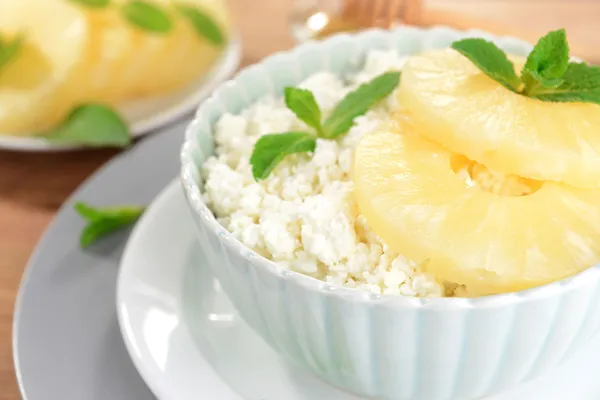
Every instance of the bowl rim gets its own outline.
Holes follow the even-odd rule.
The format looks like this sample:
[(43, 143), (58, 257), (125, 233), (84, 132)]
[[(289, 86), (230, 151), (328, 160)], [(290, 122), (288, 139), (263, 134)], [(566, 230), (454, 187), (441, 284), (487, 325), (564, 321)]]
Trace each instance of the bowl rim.
[(217, 236), (227, 250), (235, 252), (249, 261), (251, 266), (273, 275), (289, 284), (298, 285), (309, 291), (331, 296), (340, 297), (353, 302), (384, 305), (389, 307), (438, 309), (447, 310), (458, 310), (502, 307), (541, 299), (567, 293), (587, 283), (594, 282), (600, 275), (600, 263), (567, 278), (525, 290), (471, 298), (453, 297), (426, 298), (388, 294), (375, 294), (364, 290), (339, 286), (287, 269), (260, 255), (239, 241), (224, 227), (220, 224), (204, 202), (200, 188), (196, 181), (197, 169), (193, 156), (194, 150), (201, 151), (196, 139), (196, 129), (203, 117), (208, 104), (216, 101), (224, 91), (236, 85), (240, 77), (261, 67), (272, 60), (283, 56), (297, 58), (310, 49), (327, 46), (334, 41), (342, 39), (356, 41), (368, 35), (378, 34), (389, 35), (398, 35), (405, 31), (417, 32), (423, 34), (434, 31), (456, 33), (470, 35), (480, 35), (496, 40), (510, 40), (531, 47), (530, 43), (512, 36), (496, 35), (477, 29), (462, 30), (440, 25), (428, 27), (403, 26), (389, 30), (377, 28), (367, 29), (357, 33), (338, 33), (320, 41), (308, 41), (288, 50), (276, 52), (257, 62), (240, 69), (232, 78), (220, 84), (214, 92), (199, 106), (191, 123), (186, 127), (185, 139), (180, 152), (180, 177), (188, 204), (213, 235)]

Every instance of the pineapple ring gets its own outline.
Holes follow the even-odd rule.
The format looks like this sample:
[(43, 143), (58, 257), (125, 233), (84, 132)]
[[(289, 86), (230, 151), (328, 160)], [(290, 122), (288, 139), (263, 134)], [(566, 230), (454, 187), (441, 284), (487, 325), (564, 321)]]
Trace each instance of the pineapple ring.
[(56, 93), (67, 79), (82, 53), (87, 33), (87, 27), (84, 20), (67, 2), (52, 0), (29, 0), (25, 1), (0, 1), (0, 34), (11, 36), (24, 34), (25, 38), (24, 44), (14, 61), (5, 68), (0, 75), (0, 134), (16, 134), (25, 133), (33, 127), (39, 130), (46, 128), (58, 118), (56, 114)]
[[(0, 1), (0, 34), (12, 36), (21, 33), (25, 34), (26, 45), (14, 61), (0, 75), (0, 134), (28, 135), (43, 131), (59, 123), (73, 107), (83, 102), (100, 102), (115, 106), (125, 101), (163, 94), (180, 88), (204, 75), (215, 63), (223, 49), (199, 37), (189, 21), (169, 8), (172, 0), (151, 0), (167, 9), (175, 27), (168, 35), (156, 34), (139, 29), (124, 19), (118, 7), (128, 0), (116, 0), (106, 9), (89, 8), (66, 0), (28, 0)], [(220, 0), (183, 0), (177, 3), (202, 7), (227, 33), (230, 23), (230, 16), (225, 2)]]
[[(600, 106), (593, 104), (544, 102), (511, 92), (484, 74), (467, 59), (454, 50), (447, 49), (428, 52), (411, 58), (404, 67), (399, 92), (400, 101), (421, 129), (423, 134), (454, 152), (463, 154), (470, 159), (502, 172), (538, 180), (549, 180), (566, 183), (580, 188), (600, 188)], [(516, 64), (523, 64), (523, 59), (515, 58)]]
[[(78, 8), (90, 27), (91, 32), (83, 64), (72, 81), (71, 92), (74, 96), (115, 105), (122, 102), (166, 93), (179, 88), (203, 75), (210, 69), (221, 53), (222, 49), (199, 37), (187, 19), (170, 10), (171, 0), (150, 0), (169, 12), (173, 25), (173, 30), (167, 34), (158, 34), (142, 30), (126, 21), (118, 8), (129, 0), (116, 0), (113, 7), (102, 10), (73, 6)], [(228, 9), (223, 1), (186, 0), (176, 3), (202, 7), (225, 31), (230, 24)]]
[(424, 263), (424, 270), (439, 280), (466, 285), (469, 294), (477, 296), (523, 290), (565, 278), (592, 266), (600, 260), (600, 190), (575, 189), (556, 182), (543, 182), (537, 191), (525, 196), (505, 196), (494, 194), (466, 182), (451, 168), (454, 154), (404, 126), (378, 130), (363, 137), (356, 148), (353, 169), (356, 202), (371, 228), (393, 249), (415, 261)]

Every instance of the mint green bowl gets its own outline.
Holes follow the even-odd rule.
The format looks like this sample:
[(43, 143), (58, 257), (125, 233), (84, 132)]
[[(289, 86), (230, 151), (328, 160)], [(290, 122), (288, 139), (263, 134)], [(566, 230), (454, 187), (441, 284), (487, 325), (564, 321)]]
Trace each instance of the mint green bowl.
[(507, 388), (535, 377), (554, 366), (591, 338), (600, 329), (600, 268), (594, 266), (572, 278), (527, 291), (472, 299), (445, 298), (429, 299), (374, 294), (347, 288), (334, 287), (324, 282), (285, 269), (257, 254), (239, 242), (218, 223), (203, 201), (200, 169), (205, 159), (214, 152), (212, 128), (223, 112), (237, 113), (265, 95), (282, 95), (284, 86), (295, 85), (315, 72), (327, 70), (344, 76), (360, 69), (368, 50), (396, 48), (402, 56), (428, 49), (448, 47), (453, 41), (466, 36), (488, 37), (510, 53), (524, 55), (530, 51), (531, 45), (513, 38), (499, 38), (477, 31), (462, 32), (442, 27), (427, 29), (403, 27), (393, 31), (373, 30), (354, 35), (338, 35), (324, 41), (307, 43), (287, 52), (279, 53), (243, 70), (237, 77), (219, 87), (210, 99), (201, 104), (194, 121), (188, 127), (181, 155), (181, 179), (197, 228), (198, 240), (223, 288), (246, 322), (274, 349), (331, 384), (370, 398), (396, 400), (448, 400), (475, 399)]

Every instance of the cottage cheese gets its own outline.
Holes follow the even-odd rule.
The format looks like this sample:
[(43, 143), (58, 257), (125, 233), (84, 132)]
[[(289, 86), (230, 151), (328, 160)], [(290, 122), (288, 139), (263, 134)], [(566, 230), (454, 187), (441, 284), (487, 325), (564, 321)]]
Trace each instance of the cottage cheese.
[[(314, 155), (300, 154), (289, 156), (263, 181), (257, 183), (253, 178), (249, 161), (254, 144), (262, 134), (310, 129), (286, 107), (282, 99), (264, 98), (238, 115), (224, 114), (215, 126), (216, 155), (205, 161), (202, 172), (205, 180), (204, 199), (220, 221), (237, 239), (260, 254), (287, 268), (337, 285), (365, 290), (378, 294), (390, 294), (426, 297), (443, 296), (443, 287), (432, 278), (421, 272), (417, 264), (392, 251), (370, 229), (364, 216), (360, 215), (352, 196), (353, 184), (350, 175), (353, 148), (361, 137), (389, 118), (390, 112), (397, 107), (395, 94), (357, 119), (348, 134), (335, 141), (318, 139)], [(393, 51), (373, 51), (368, 54), (364, 69), (346, 81), (328, 72), (315, 73), (298, 86), (312, 91), (325, 117), (347, 92), (389, 70), (401, 68), (405, 60)]]

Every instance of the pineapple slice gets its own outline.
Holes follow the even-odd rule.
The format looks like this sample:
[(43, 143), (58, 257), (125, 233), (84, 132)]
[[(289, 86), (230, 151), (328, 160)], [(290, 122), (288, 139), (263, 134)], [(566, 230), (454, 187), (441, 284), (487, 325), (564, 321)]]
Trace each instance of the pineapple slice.
[(100, 9), (90, 8), (73, 4), (72, 7), (77, 9), (85, 19), (91, 33), (86, 44), (86, 51), (78, 68), (73, 75), (67, 90), (67, 96), (77, 102), (88, 101), (102, 102), (111, 104), (118, 100), (124, 89), (123, 71), (131, 61), (133, 57), (140, 49), (134, 38), (133, 30), (127, 25), (118, 11), (115, 7)]
[[(118, 0), (113, 2), (113, 7), (98, 10), (83, 7), (79, 7), (91, 27), (92, 34), (89, 41), (85, 64), (73, 80), (72, 93), (78, 94), (86, 99), (114, 104), (121, 102), (165, 93), (176, 89), (206, 73), (221, 53), (222, 49), (199, 37), (190, 24), (184, 17), (174, 11), (170, 0), (151, 0), (169, 14), (173, 23), (173, 30), (166, 34), (144, 31), (125, 20), (119, 8), (129, 0)], [(188, 4), (199, 7), (210, 15), (226, 33), (229, 22), (229, 15), (224, 1), (188, 0), (177, 4)]]
[[(600, 188), (600, 106), (593, 104), (544, 102), (511, 92), (484, 74), (466, 58), (454, 50), (447, 49), (428, 52), (411, 58), (404, 68), (399, 91), (399, 98), (402, 105), (421, 128), (423, 134), (451, 150), (496, 170), (533, 179), (558, 181), (582, 188)], [(515, 58), (518, 64), (523, 64), (524, 60)]]
[(0, 1), (0, 34), (10, 38), (21, 34), (25, 37), (22, 48), (13, 61), (0, 71), (0, 133), (19, 134), (27, 132), (33, 127), (39, 130), (50, 126), (62, 117), (60, 107), (55, 97), (58, 91), (68, 78), (81, 56), (88, 31), (83, 17), (65, 2), (53, 0), (28, 0), (26, 1)]
[[(222, 52), (222, 47), (214, 45), (198, 35), (188, 21), (174, 10), (171, 0), (149, 0), (161, 6), (171, 17), (174, 27), (168, 34), (159, 34), (145, 31), (133, 25), (123, 17), (120, 7), (129, 0), (114, 0), (109, 7), (100, 9), (88, 7), (64, 0), (29, 0), (25, 1), (0, 1), (0, 34), (13, 36), (22, 32), (28, 42), (15, 61), (0, 73), (0, 133), (26, 135), (42, 131), (53, 126), (65, 118), (72, 108), (83, 102), (98, 102), (116, 106), (121, 102), (163, 94), (179, 88), (207, 73)], [(176, 3), (197, 6), (212, 17), (224, 32), (228, 32), (230, 21), (226, 3), (221, 0), (183, 0)]]
[[(188, 20), (180, 14), (174, 12), (173, 16), (174, 28), (169, 38), (156, 53), (152, 61), (155, 65), (153, 72), (148, 74), (148, 79), (141, 79), (133, 91), (134, 95), (141, 96), (157, 93), (164, 93), (180, 87), (193, 80), (203, 76), (207, 73), (222, 53), (223, 48), (211, 43), (206, 39), (199, 36)], [(177, 2), (170, 0), (153, 0), (165, 7), (173, 4), (182, 5), (189, 5), (198, 8), (209, 15), (218, 25), (224, 34), (228, 36), (231, 22), (227, 4), (224, 0), (181, 0)], [(143, 76), (143, 72), (149, 65), (142, 65), (138, 73), (133, 69), (129, 72), (131, 76)], [(152, 39), (147, 37), (151, 41), (147, 45), (151, 48), (153, 44)]]
[(419, 134), (405, 124), (378, 130), (363, 137), (356, 148), (353, 169), (356, 202), (371, 228), (393, 249), (417, 262), (424, 262), (424, 269), (441, 281), (465, 285), (470, 295), (477, 296), (522, 290), (565, 278), (592, 266), (600, 260), (600, 190), (575, 189), (559, 183), (531, 181), (514, 176), (504, 177), (447, 150)]

